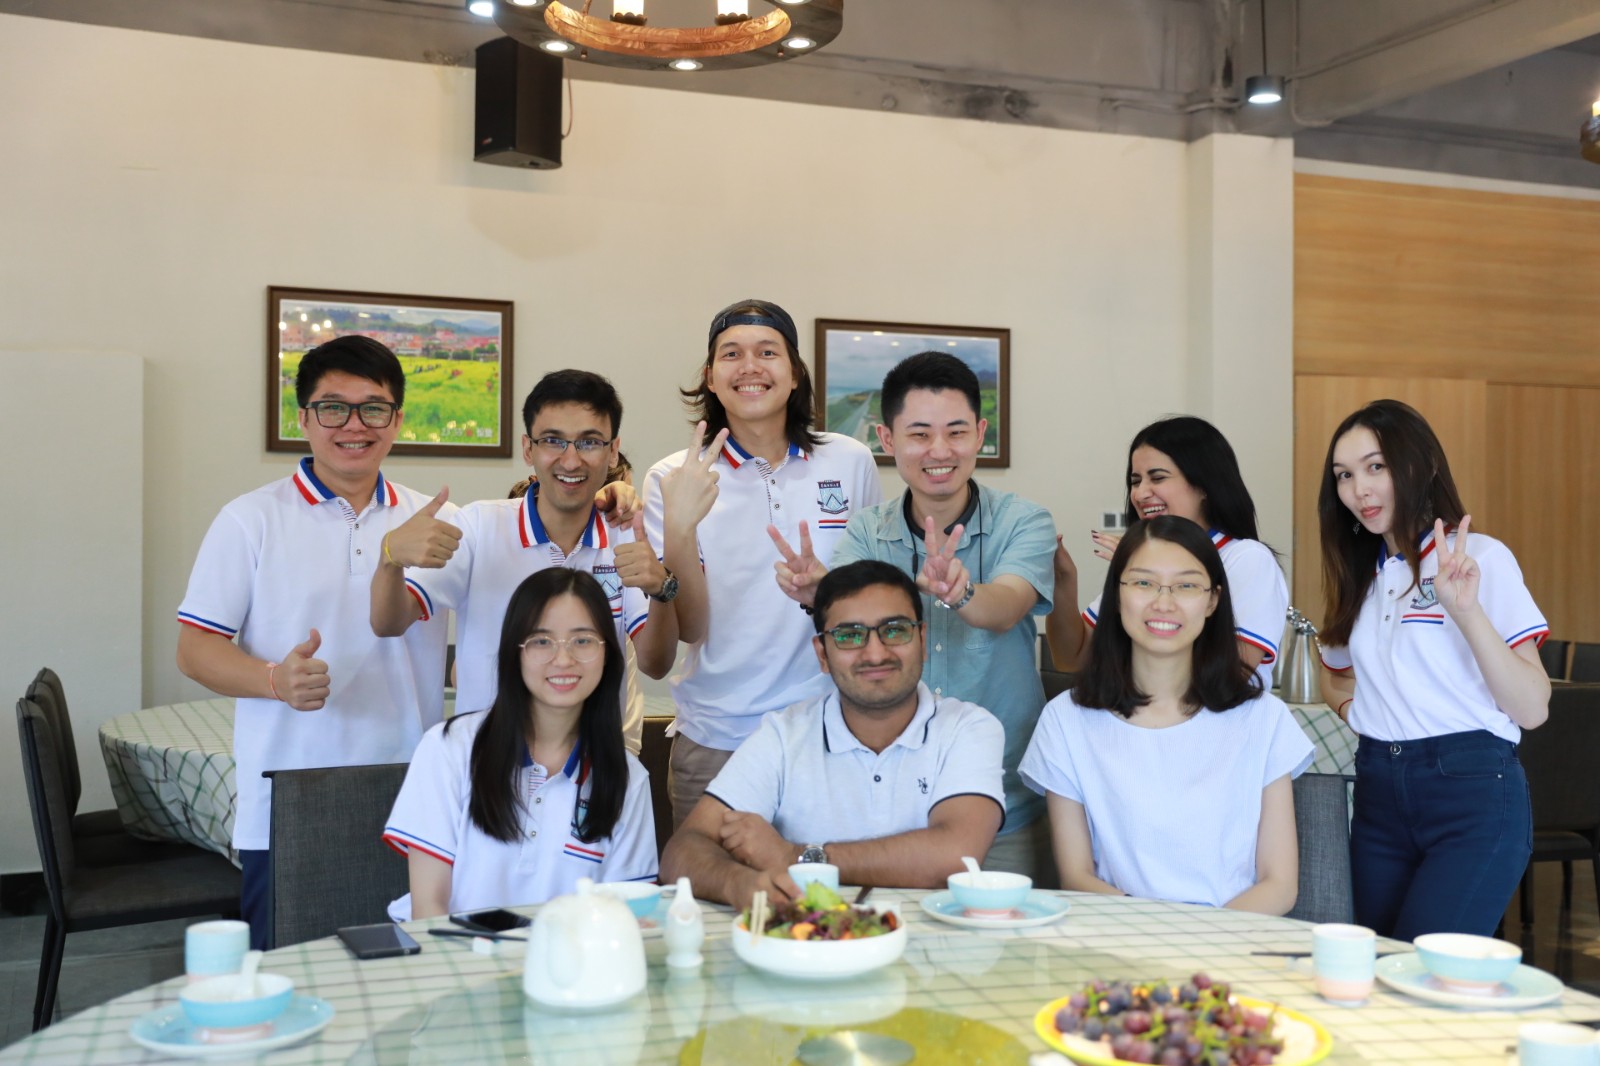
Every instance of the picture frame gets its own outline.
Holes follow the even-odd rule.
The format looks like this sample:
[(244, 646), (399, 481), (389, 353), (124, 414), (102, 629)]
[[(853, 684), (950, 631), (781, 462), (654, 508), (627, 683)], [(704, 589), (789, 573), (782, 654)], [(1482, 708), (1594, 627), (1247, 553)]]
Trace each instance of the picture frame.
[(893, 458), (883, 453), (874, 427), (881, 421), (879, 398), (883, 376), (902, 358), (934, 349), (956, 355), (973, 368), (979, 379), (982, 408), (979, 415), (990, 422), (975, 465), (981, 468), (1009, 467), (1009, 329), (915, 324), (845, 319), (817, 319), (815, 325), (815, 363), (813, 375), (819, 428), (851, 435), (869, 446), (879, 465), (893, 465)]
[(300, 358), (307, 350), (337, 336), (359, 333), (375, 338), (396, 352), (406, 375), (403, 423), (390, 454), (404, 456), (510, 458), (517, 433), (513, 412), (513, 301), (473, 299), (272, 286), (268, 287), (265, 411), (265, 445), (268, 452), (309, 453), (309, 445), (299, 430), (295, 383)]

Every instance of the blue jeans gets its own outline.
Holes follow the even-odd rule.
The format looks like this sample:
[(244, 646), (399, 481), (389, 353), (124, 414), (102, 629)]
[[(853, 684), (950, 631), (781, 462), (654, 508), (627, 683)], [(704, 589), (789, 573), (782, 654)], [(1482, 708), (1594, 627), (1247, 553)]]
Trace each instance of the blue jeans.
[(1362, 737), (1357, 750), (1351, 857), (1356, 921), (1383, 935), (1405, 940), (1430, 932), (1460, 932), (1492, 936), (1530, 859), (1532, 840), (1531, 810), (1526, 779), (1512, 743), (1480, 730), (1393, 743)]
[(250, 925), (250, 945), (252, 950), (267, 950), (272, 921), (270, 850), (239, 850), (242, 869), (241, 900), (241, 918)]

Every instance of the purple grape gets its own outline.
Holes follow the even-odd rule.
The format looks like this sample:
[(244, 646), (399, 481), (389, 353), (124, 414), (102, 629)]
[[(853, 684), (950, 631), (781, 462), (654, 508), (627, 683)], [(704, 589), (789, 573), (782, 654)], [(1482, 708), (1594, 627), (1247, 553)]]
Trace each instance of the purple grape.
[(1082, 1032), (1083, 1038), (1093, 1041), (1099, 1040), (1105, 1033), (1105, 1026), (1099, 1018), (1088, 1018), (1084, 1023)]
[(1064, 1007), (1058, 1011), (1055, 1017), (1055, 1023), (1058, 1030), (1064, 1033), (1076, 1032), (1079, 1028), (1081, 1023), (1079, 1015), (1070, 1009)]
[(1150, 1015), (1146, 1011), (1136, 1010), (1130, 1010), (1123, 1015), (1123, 1026), (1127, 1033), (1138, 1035), (1149, 1031), (1152, 1023)]
[(1187, 1066), (1188, 1059), (1181, 1049), (1170, 1047), (1161, 1052), (1156, 1061), (1164, 1066)]

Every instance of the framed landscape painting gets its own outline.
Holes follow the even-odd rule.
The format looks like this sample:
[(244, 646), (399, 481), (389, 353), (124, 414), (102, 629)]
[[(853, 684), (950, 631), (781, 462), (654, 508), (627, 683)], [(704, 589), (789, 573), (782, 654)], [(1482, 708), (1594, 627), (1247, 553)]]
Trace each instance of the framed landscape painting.
[(923, 325), (818, 318), (816, 325), (815, 385), (821, 428), (855, 437), (870, 447), (880, 465), (892, 465), (893, 459), (883, 453), (874, 428), (881, 421), (880, 392), (884, 377), (896, 363), (908, 356), (927, 351), (940, 351), (956, 356), (972, 368), (978, 378), (981, 403), (980, 417), (988, 419), (988, 428), (977, 459), (978, 467), (1001, 468), (1009, 466), (1009, 329)]
[(269, 452), (306, 452), (310, 450), (298, 425), (295, 381), (301, 357), (313, 347), (342, 335), (359, 334), (378, 340), (396, 353), (405, 374), (404, 418), (392, 454), (510, 458), (516, 432), (512, 409), (513, 302), (275, 287), (269, 287), (267, 334), (266, 447)]

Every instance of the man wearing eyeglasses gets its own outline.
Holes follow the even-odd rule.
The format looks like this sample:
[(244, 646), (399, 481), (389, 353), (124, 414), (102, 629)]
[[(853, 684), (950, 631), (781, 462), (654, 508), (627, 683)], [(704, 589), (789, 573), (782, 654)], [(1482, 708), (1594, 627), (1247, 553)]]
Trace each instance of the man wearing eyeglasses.
[(379, 561), (383, 536), (425, 507), (441, 512), (425, 495), (388, 481), (379, 471), (403, 423), (404, 373), (394, 353), (372, 338), (345, 335), (305, 353), (297, 372), (298, 423), (312, 451), (291, 475), (231, 501), (214, 520), (199, 550), (179, 613), (178, 666), (183, 673), (220, 695), (236, 697), (234, 752), (237, 765), (237, 797), (233, 841), (243, 864), (241, 912), (250, 925), (252, 946), (265, 949), (271, 921), (268, 905), (270, 782), (261, 775), (268, 770), (408, 761), (424, 730), (441, 719), (446, 630), (442, 622), (416, 627), (401, 640), (379, 640), (367, 624), (369, 580)]
[(664, 850), (662, 882), (689, 875), (701, 897), (743, 906), (757, 890), (794, 899), (801, 892), (787, 871), (795, 862), (826, 862), (838, 867), (841, 883), (935, 888), (962, 868), (962, 855), (983, 858), (1001, 826), (1006, 808), (1002, 777), (1003, 728), (989, 712), (971, 703), (938, 697), (920, 682), (925, 651), (921, 598), (913, 581), (893, 564), (866, 559), (830, 571), (816, 587), (813, 611), (815, 656), (834, 691), (765, 717), (756, 731), (732, 755)]
[(658, 678), (670, 671), (679, 634), (673, 602), (687, 561), (699, 573), (693, 542), (669, 539), (663, 564), (642, 537), (643, 513), (635, 512), (631, 528), (611, 529), (601, 512), (608, 471), (617, 460), (623, 406), (613, 385), (601, 375), (569, 368), (544, 375), (525, 399), (522, 456), (535, 475), (523, 497), (467, 503), (448, 523), (424, 510), (387, 537), (383, 562), (372, 575), (370, 625), (379, 636), (395, 636), (449, 608), (456, 610), (456, 708), (460, 711), (488, 710), (497, 690), (497, 651), (505, 612), (514, 589), (533, 572), (557, 565), (590, 572), (606, 591), (629, 663), (623, 681), (624, 734), (630, 750), (639, 751), (643, 703), (636, 672)]

